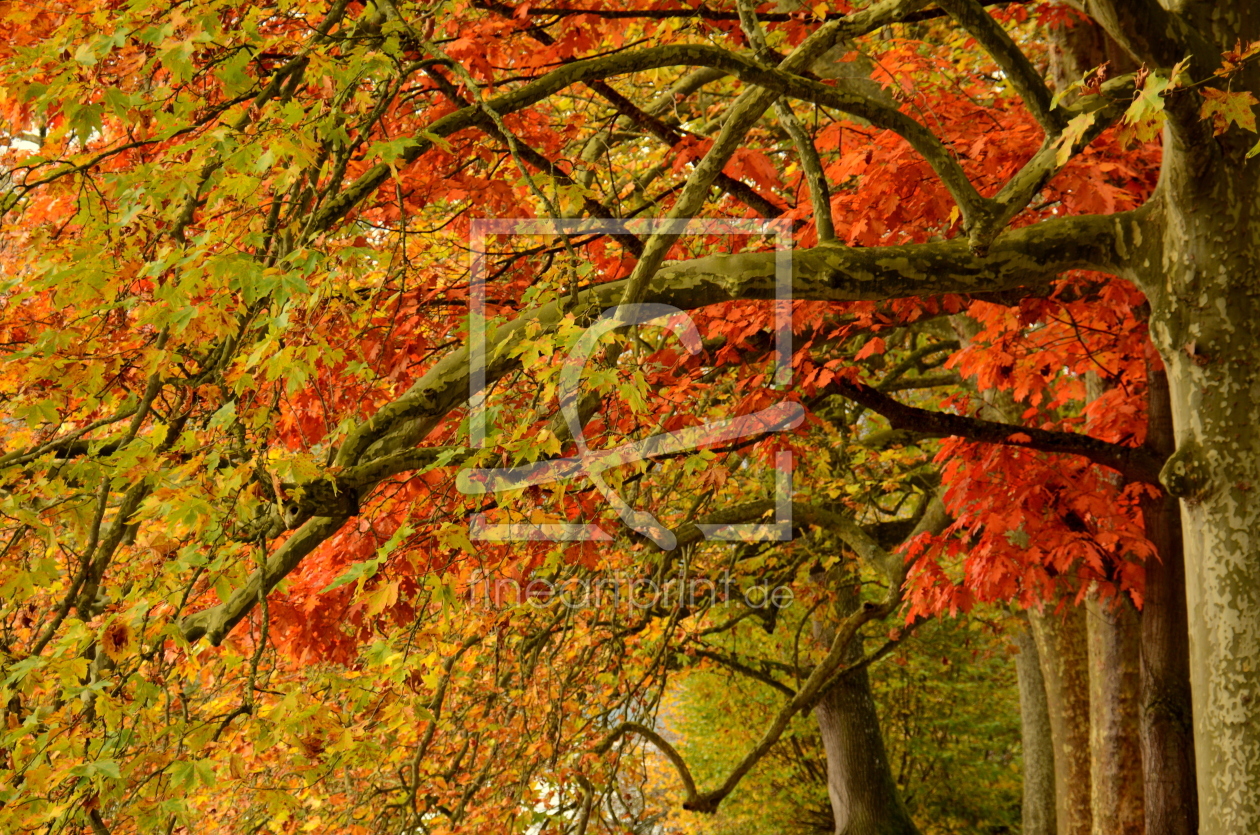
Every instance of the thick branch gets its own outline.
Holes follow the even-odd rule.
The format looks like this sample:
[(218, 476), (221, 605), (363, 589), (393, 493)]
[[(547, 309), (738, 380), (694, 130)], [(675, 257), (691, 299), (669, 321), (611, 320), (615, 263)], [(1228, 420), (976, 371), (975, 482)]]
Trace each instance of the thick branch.
[(1032, 114), (1048, 135), (1060, 133), (1064, 123), (1060, 114), (1051, 109), (1052, 96), (1033, 64), (999, 24), (991, 17), (978, 0), (938, 0), (939, 4), (970, 34), (975, 38), (1003, 71)]
[(181, 630), (187, 640), (194, 641), (207, 636), (212, 644), (219, 645), (226, 636), (252, 609), (261, 594), (266, 594), (296, 567), (303, 558), (339, 530), (349, 517), (336, 517), (317, 517), (307, 522), (267, 559), (262, 577), (257, 573), (252, 575), (246, 585), (236, 590), (226, 603), (190, 615), (181, 622)]
[(831, 387), (845, 397), (885, 417), (893, 429), (913, 431), (922, 435), (939, 437), (956, 436), (983, 442), (1026, 448), (1046, 452), (1078, 455), (1119, 472), (1131, 480), (1156, 484), (1165, 459), (1144, 447), (1126, 447), (1079, 433), (1042, 430), (929, 410), (903, 404), (865, 384), (836, 380)]
[[(963, 241), (858, 249), (830, 243), (797, 253), (793, 259), (793, 297), (800, 300), (829, 301), (876, 300), (1004, 290), (1045, 285), (1062, 272), (1073, 269), (1115, 270), (1117, 242), (1127, 238), (1131, 212), (1109, 216), (1087, 216), (1056, 219), (1008, 232), (982, 257), (972, 254)], [(468, 352), (463, 348), (445, 357), (401, 396), (351, 432), (338, 453), (336, 464), (347, 468), (360, 462), (369, 448), (390, 434), (388, 446), (373, 451), (376, 456), (415, 446), (453, 407), (464, 402), (468, 392)], [(775, 252), (763, 252), (701, 258), (662, 268), (648, 286), (647, 300), (688, 310), (734, 300), (769, 300), (776, 297)], [(509, 355), (532, 323), (548, 330), (556, 326), (568, 307), (556, 302), (504, 325), (496, 331), (497, 343), (487, 347), (487, 385), (515, 366)], [(625, 281), (601, 284), (582, 293), (581, 308), (606, 309), (621, 300)]]
[[(715, 9), (702, 5), (694, 9), (639, 9), (627, 10), (600, 8), (580, 8), (534, 7), (529, 10), (531, 15), (561, 17), (581, 15), (612, 19), (658, 19), (691, 18), (713, 21), (739, 21), (738, 12)], [(903, 23), (920, 22), (943, 17), (945, 13), (935, 8), (908, 14), (898, 20)], [(800, 12), (768, 12), (758, 16), (768, 22), (786, 22), (800, 19)], [(1030, 0), (989, 0), (982, 5), (991, 6), (1022, 5)], [(839, 20), (847, 15), (843, 13), (831, 12), (826, 14), (824, 21)]]

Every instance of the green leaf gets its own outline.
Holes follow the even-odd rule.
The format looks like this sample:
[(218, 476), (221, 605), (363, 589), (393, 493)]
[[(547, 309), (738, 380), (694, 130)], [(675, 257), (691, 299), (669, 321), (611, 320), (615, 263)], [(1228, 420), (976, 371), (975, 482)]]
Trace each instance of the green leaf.
[(217, 597), (221, 603), (226, 603), (230, 600), (233, 593), (233, 588), (225, 576), (221, 575), (214, 580), (214, 589)]
[(71, 769), (71, 774), (76, 776), (89, 777), (100, 775), (114, 779), (121, 779), (122, 775), (118, 763), (113, 760), (106, 760), (84, 763)]
[(340, 587), (361, 579), (365, 580), (375, 575), (382, 561), (382, 558), (376, 558), (354, 564), (346, 571), (335, 579), (318, 593), (323, 594)]
[(1161, 75), (1152, 74), (1148, 77), (1124, 115), (1123, 120), (1128, 129), (1124, 132), (1126, 136), (1135, 138), (1140, 142), (1152, 141), (1161, 131), (1166, 119), (1163, 93), (1170, 85), (1169, 79)]
[(390, 162), (400, 157), (415, 142), (409, 137), (396, 138), (398, 139), (379, 141), (373, 144), (368, 152), (368, 157), (377, 156), (386, 162)]
[(228, 401), (213, 414), (207, 424), (207, 429), (213, 430), (218, 429), (225, 429), (231, 426), (237, 420), (236, 401)]
[(69, 126), (80, 142), (86, 142), (95, 135), (101, 134), (102, 129), (101, 115), (103, 110), (102, 105), (94, 104), (77, 104), (67, 103), (66, 108)]
[(79, 45), (74, 55), (74, 60), (78, 63), (84, 66), (93, 66), (98, 62), (93, 50), (93, 44), (83, 43)]
[(218, 76), (223, 81), (227, 94), (234, 96), (239, 95), (253, 86), (255, 80), (245, 71), (251, 61), (251, 54), (245, 50), (241, 50), (220, 64), (218, 68)]

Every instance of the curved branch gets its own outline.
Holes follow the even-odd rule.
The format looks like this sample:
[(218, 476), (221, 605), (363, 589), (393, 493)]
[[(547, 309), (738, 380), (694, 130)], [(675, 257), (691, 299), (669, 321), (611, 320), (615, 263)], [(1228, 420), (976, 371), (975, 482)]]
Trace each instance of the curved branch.
[[(488, 100), (483, 104), (502, 116), (527, 108), (572, 85), (627, 74), (674, 66), (708, 67), (723, 70), (771, 94), (788, 96), (839, 110), (901, 135), (927, 160), (958, 203), (965, 217), (978, 211), (982, 200), (954, 157), (931, 131), (904, 113), (855, 94), (793, 74), (794, 63), (787, 70), (763, 66), (748, 58), (706, 44), (657, 47), (574, 62), (517, 89)], [(391, 163), (382, 162), (372, 167), (315, 214), (309, 227), (314, 233), (329, 229), (390, 177)], [(483, 116), (480, 108), (465, 107), (433, 122), (392, 161), (394, 168), (414, 162), (442, 139), (477, 125)], [(816, 43), (820, 45), (833, 43), (832, 38), (853, 37), (850, 28), (837, 26)], [(798, 54), (810, 58), (812, 50)], [(910, 6), (920, 4), (904, 0)]]
[(683, 805), (685, 809), (700, 811), (714, 811), (698, 809), (693, 805), (700, 799), (694, 779), (684, 759), (674, 746), (653, 730), (638, 722), (628, 721), (618, 726), (595, 749), (597, 753), (603, 754), (608, 752), (619, 738), (629, 733), (636, 733), (649, 741), (663, 753), (671, 761), (683, 782), (687, 794)]
[[(813, 210), (817, 237), (821, 243), (836, 238), (831, 208), (829, 189), (823, 164), (812, 138), (796, 116), (789, 102), (781, 99), (774, 103), (775, 112), (780, 124), (788, 134), (797, 150)], [(754, 47), (755, 54), (765, 62), (769, 49), (755, 11), (755, 0), (738, 0), (737, 4), (742, 28), (747, 39)]]
[[(529, 11), (531, 15), (555, 17), (564, 17), (580, 15), (611, 19), (650, 19), (654, 20), (684, 18), (691, 18), (712, 21), (739, 21), (738, 12), (714, 9), (701, 5), (693, 9), (645, 9), (623, 10), (600, 8), (583, 8), (531, 7)], [(937, 8), (907, 14), (898, 20), (902, 23), (920, 22), (941, 18), (946, 14)], [(773, 22), (787, 22), (799, 19), (799, 12), (769, 12), (758, 15), (762, 20)], [(1024, 5), (1031, 0), (985, 0), (984, 6)], [(847, 14), (838, 12), (828, 12), (822, 20), (828, 21), (842, 19)]]
[[(1114, 215), (1060, 218), (1011, 231), (999, 238), (985, 257), (974, 255), (963, 240), (876, 248), (853, 248), (829, 243), (793, 254), (793, 297), (799, 300), (826, 301), (878, 300), (957, 293), (989, 292), (1047, 285), (1056, 276), (1070, 269), (1116, 270), (1121, 251), (1133, 240), (1135, 212)], [(464, 402), (468, 391), (468, 350), (460, 348), (440, 361), (411, 388), (352, 431), (337, 454), (336, 464), (347, 468), (361, 462), (372, 446), (389, 438), (370, 457), (387, 454), (414, 446), (455, 406)], [(648, 285), (647, 300), (688, 310), (734, 300), (770, 300), (776, 297), (776, 252), (759, 252), (696, 259), (662, 268)], [(486, 383), (492, 383), (513, 368), (512, 349), (534, 324), (547, 331), (557, 326), (569, 307), (556, 301), (498, 328), (496, 344), (487, 347)], [(620, 302), (627, 281), (600, 284), (583, 292), (580, 309), (604, 309)]]
[[(761, 86), (742, 92), (725, 113), (720, 131), (703, 157), (694, 167), (668, 216), (681, 221), (685, 226), (689, 219), (702, 211), (713, 183), (742, 143), (745, 136), (779, 96), (781, 92)], [(667, 252), (677, 238), (677, 233), (657, 232), (650, 237), (643, 253), (630, 275), (620, 301), (622, 305), (643, 303), (648, 283), (663, 261)], [(807, 68), (844, 38), (846, 20), (825, 24), (807, 37), (779, 66), (781, 71), (797, 72)], [(923, 0), (884, 0), (861, 14), (877, 17), (889, 11), (904, 12)]]
[(948, 12), (984, 49), (1000, 67), (1032, 114), (1048, 135), (1057, 135), (1065, 124), (1061, 115), (1052, 110), (1052, 96), (1041, 76), (1028, 58), (978, 0), (938, 0), (938, 4)]
[[(646, 130), (664, 144), (672, 148), (684, 139), (683, 134), (657, 117), (651, 105), (642, 109), (603, 80), (593, 80), (586, 83), (591, 90), (606, 100), (622, 117)], [(779, 217), (783, 211), (745, 182), (720, 172), (715, 183), (733, 198), (757, 212), (763, 217)], [(480, 5), (510, 20), (514, 19), (515, 9), (495, 0), (481, 0)], [(553, 46), (556, 40), (541, 27), (533, 27), (528, 31), (536, 41), (546, 46)], [(700, 72), (710, 73), (698, 79), (701, 84), (725, 76), (724, 72), (705, 69)], [(688, 77), (694, 85), (697, 81), (694, 73)]]

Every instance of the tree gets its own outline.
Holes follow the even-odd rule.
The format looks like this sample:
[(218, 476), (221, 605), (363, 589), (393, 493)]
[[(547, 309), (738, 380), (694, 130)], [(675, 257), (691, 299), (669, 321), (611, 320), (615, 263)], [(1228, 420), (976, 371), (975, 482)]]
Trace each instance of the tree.
[[(896, 0), (830, 7), (442, 4), (334, 1), (190, 6), (9, 4), (1, 11), (4, 121), (3, 447), (5, 778), (0, 819), (7, 828), (89, 826), (100, 831), (172, 831), (199, 818), (230, 832), (292, 827), (503, 831), (504, 821), (583, 832), (644, 816), (652, 799), (634, 794), (643, 745), (672, 750), (649, 722), (671, 671), (695, 663), (700, 634), (732, 617), (771, 617), (745, 596), (761, 580), (805, 591), (816, 580), (808, 548), (722, 549), (700, 544), (700, 523), (754, 522), (766, 516), (779, 448), (797, 449), (794, 525), (841, 541), (823, 572), (858, 555), (881, 577), (878, 597), (838, 615), (781, 682), (785, 702), (741, 764), (716, 789), (696, 785), (674, 750), (690, 810), (715, 809), (796, 717), (814, 708), (856, 666), (855, 635), (886, 617), (918, 619), (994, 598), (1035, 606), (1065, 594), (1141, 595), (1143, 558), (1176, 553), (1157, 483), (1181, 503), (1199, 798), (1204, 833), (1256, 830), (1260, 702), (1251, 668), (1260, 637), (1254, 484), (1260, 482), (1252, 322), (1260, 14), (1249, 1), (1084, 0), (1079, 10), (1051, 3)], [(787, 399), (809, 409), (807, 425), (608, 469), (609, 483), (674, 530), (675, 550), (624, 533), (610, 546), (470, 542), (468, 522), (616, 522), (599, 493), (577, 487), (466, 496), (455, 490), (457, 469), (532, 464), (573, 451), (578, 428), (593, 449), (753, 411)], [(492, 449), (468, 443), (472, 289), (465, 263), (470, 217), (704, 217), (781, 217), (794, 234), (792, 393), (772, 388), (776, 253), (756, 239), (640, 232), (487, 238), (487, 386)], [(690, 310), (705, 339), (683, 353), (658, 330), (612, 336), (592, 363), (578, 421), (554, 417), (559, 353), (611, 306), (649, 302)], [(733, 565), (736, 584), (678, 605), (617, 612), (529, 605), (611, 571), (680, 588), (688, 576), (713, 579)], [(1113, 77), (1105, 64), (1052, 93), (1045, 27), (1074, 27), (1083, 15), (1099, 25), (1136, 67)], [(1145, 683), (1176, 694), (1178, 630), (1145, 627)], [(1166, 370), (1176, 449), (1145, 433), (1144, 410), (1158, 390)], [(1166, 719), (1144, 741), (1148, 786), (1175, 738)], [(1090, 403), (1081, 380), (1089, 369), (1106, 375), (1107, 392)], [(501, 580), (524, 588), (523, 605), (502, 607)], [(965, 388), (1001, 394), (1000, 410)]]
[[(1001, 613), (982, 612), (979, 619), (933, 619), (869, 670), (895, 780), (922, 831), (937, 833), (996, 832), (1019, 822), (1018, 714), (1005, 636), (992, 633)], [(766, 831), (811, 833), (836, 831), (826, 793), (826, 768), (816, 724), (800, 720), (789, 732), (790, 736), (758, 766), (713, 818), (678, 816), (679, 829), (717, 835)], [(729, 667), (688, 677), (671, 696), (664, 725), (678, 737), (678, 747), (699, 776), (721, 780), (743, 750), (755, 743), (759, 727), (748, 720), (772, 711), (778, 696), (770, 687)], [(791, 642), (790, 632), (767, 634), (752, 623), (727, 639), (727, 647), (747, 665), (754, 657), (790, 658), (791, 646), (769, 647), (768, 642)], [(661, 778), (672, 782), (672, 771)]]

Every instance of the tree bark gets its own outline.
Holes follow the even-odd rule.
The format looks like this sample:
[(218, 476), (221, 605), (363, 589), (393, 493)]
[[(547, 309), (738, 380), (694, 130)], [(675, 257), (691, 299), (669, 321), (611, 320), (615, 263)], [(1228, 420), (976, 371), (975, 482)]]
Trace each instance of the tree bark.
[[(902, 800), (890, 767), (867, 671), (862, 668), (843, 677), (828, 690), (814, 709), (827, 760), (827, 785), (836, 825), (835, 835), (920, 835)], [(843, 616), (856, 611), (859, 601), (854, 578), (842, 579), (834, 614)], [(814, 636), (830, 643), (829, 627), (821, 614), (814, 619)], [(861, 660), (863, 652), (860, 634), (850, 643), (846, 664)]]
[(1054, 749), (1046, 690), (1035, 640), (1029, 626), (1025, 625), (1014, 635), (1019, 649), (1016, 660), (1020, 696), (1023, 766), (1022, 835), (1054, 835), (1056, 831), (1056, 795)]
[(918, 831), (909, 816), (891, 773), (866, 669), (862, 669), (846, 677), (833, 686), (814, 709), (827, 758), (828, 790), (836, 823), (836, 835), (918, 835)]
[(1100, 27), (1088, 20), (1077, 20), (1067, 24), (1056, 24), (1050, 28), (1049, 69), (1049, 80), (1056, 90), (1066, 90), (1072, 83), (1080, 81), (1086, 73), (1107, 63), (1107, 73), (1112, 77), (1134, 71), (1137, 66), (1129, 55)]
[[(1257, 371), (1257, 325), (1260, 308), (1260, 167), (1243, 159), (1256, 137), (1238, 131), (1215, 138), (1185, 128), (1166, 132), (1162, 190), (1164, 230), (1150, 229), (1162, 240), (1161, 272), (1143, 284), (1152, 304), (1152, 334), (1168, 370), (1177, 448), (1163, 470), (1162, 483), (1181, 503), (1187, 593), (1195, 751), (1201, 832), (1216, 835), (1260, 831), (1260, 590), (1260, 375)], [(1234, 88), (1260, 91), (1260, 80), (1254, 70), (1238, 80)], [(1248, 40), (1260, 36), (1260, 18), (1254, 17)]]
[(1092, 827), (1093, 835), (1140, 835), (1144, 832), (1143, 771), (1139, 737), (1140, 645), (1140, 617), (1132, 602), (1126, 597), (1117, 600), (1105, 601), (1091, 599), (1087, 606), (1090, 694)]
[[(1164, 469), (1164, 485), (1180, 499), (1185, 552), (1196, 755), (1202, 822), (1206, 835), (1260, 831), (1260, 807), (1256, 788), (1260, 783), (1260, 564), (1255, 547), (1260, 540), (1260, 430), (1260, 382), (1255, 369), (1257, 347), (1254, 330), (1260, 314), (1254, 289), (1240, 287), (1242, 275), (1253, 287), (1260, 283), (1260, 268), (1255, 256), (1229, 245), (1221, 246), (1217, 235), (1196, 233), (1194, 242), (1172, 256), (1181, 262), (1170, 270), (1170, 284), (1185, 297), (1156, 320), (1158, 340), (1168, 365), (1178, 442), (1177, 450)], [(1234, 201), (1256, 200), (1252, 196), (1213, 200), (1213, 212), (1226, 213)], [(1223, 263), (1208, 251), (1217, 246), (1235, 251), (1234, 264)], [(1206, 225), (1199, 216), (1178, 219), (1188, 225)], [(1204, 291), (1202, 284), (1231, 285)]]
[[(1145, 822), (1147, 835), (1192, 835), (1198, 831), (1198, 800), (1196, 786), (1189, 665), (1189, 642), (1186, 607), (1185, 572), (1180, 514), (1176, 499), (1166, 495), (1145, 498), (1141, 503), (1146, 533), (1158, 554), (1145, 565), (1145, 593), (1141, 627), (1141, 699), (1140, 732), (1145, 785)], [(1160, 453), (1169, 454), (1173, 449), (1173, 429), (1166, 374), (1161, 367), (1148, 372), (1148, 420), (1147, 443)]]
[(1029, 618), (1042, 665), (1054, 747), (1057, 832), (1061, 835), (1091, 835), (1090, 723), (1088, 645), (1084, 609), (1069, 605), (1062, 614), (1030, 611)]
[[(1245, 157), (1256, 144), (1255, 132), (1234, 127), (1217, 134), (1203, 118), (1197, 94), (1168, 97), (1161, 178), (1142, 237), (1128, 256), (1125, 274), (1136, 281), (1151, 303), (1151, 334), (1167, 369), (1176, 446), (1160, 477), (1167, 491), (1180, 500), (1186, 576), (1195, 755), (1201, 833), (1218, 835), (1260, 831), (1260, 588), (1260, 374), (1257, 369), (1257, 323), (1260, 312), (1260, 167)], [(1252, 0), (1154, 2), (1150, 0), (1086, 0), (1085, 8), (1125, 49), (1150, 66), (1170, 67), (1190, 54), (1193, 77), (1210, 82), (1223, 52), (1260, 39), (1260, 6)], [(1217, 92), (1260, 94), (1260, 67), (1253, 63), (1239, 69), (1225, 82), (1213, 82)]]
[[(1095, 835), (1142, 835), (1144, 828), (1143, 768), (1140, 750), (1140, 615), (1128, 594), (1114, 599), (1102, 600), (1092, 593), (1086, 605), (1089, 660), (1092, 830)], [(1097, 373), (1085, 374), (1087, 400), (1092, 403), (1102, 397), (1107, 385)]]

